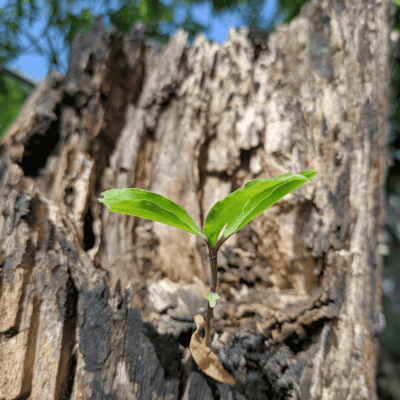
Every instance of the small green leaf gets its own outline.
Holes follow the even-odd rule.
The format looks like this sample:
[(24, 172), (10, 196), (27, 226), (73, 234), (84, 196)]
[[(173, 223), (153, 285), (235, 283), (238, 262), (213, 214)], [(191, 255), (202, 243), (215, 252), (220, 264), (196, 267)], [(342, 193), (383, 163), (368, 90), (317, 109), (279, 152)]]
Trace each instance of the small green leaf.
[(187, 231), (201, 237), (205, 237), (201, 233), (199, 229), (184, 209), (170, 200), (160, 195), (141, 189), (131, 188), (125, 189), (114, 189), (101, 193), (105, 198), (98, 200), (110, 208), (110, 211), (145, 218), (159, 222)]
[(266, 209), (307, 181), (311, 181), (311, 179), (316, 173), (316, 169), (301, 172), (298, 174), (285, 174), (276, 178), (268, 179), (260, 178), (246, 183), (244, 187), (233, 192), (224, 199), (216, 203), (208, 213), (203, 229), (206, 236), (210, 244), (215, 247), (219, 234), (227, 222), (226, 228), (223, 234), (222, 238), (227, 238), (236, 232)]
[(209, 292), (209, 293), (204, 296), (210, 302), (210, 306), (213, 308), (217, 302), (215, 301), (221, 297), (216, 293)]

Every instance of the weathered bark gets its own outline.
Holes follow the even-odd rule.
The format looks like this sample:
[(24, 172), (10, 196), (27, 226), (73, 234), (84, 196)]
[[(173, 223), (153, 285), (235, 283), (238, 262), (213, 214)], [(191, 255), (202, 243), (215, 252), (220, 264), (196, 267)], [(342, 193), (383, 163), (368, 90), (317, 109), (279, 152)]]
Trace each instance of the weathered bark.
[[(66, 78), (51, 71), (30, 97), (23, 110), (0, 144), (0, 264), (1, 268), (0, 327), (0, 399), (62, 399), (324, 399), (376, 399), (375, 377), (378, 346), (376, 336), (381, 326), (380, 281), (382, 264), (380, 250), (383, 217), (389, 77), (391, 1), (342, 1), (311, 1), (290, 25), (279, 27), (264, 44), (253, 45), (245, 30), (231, 32), (229, 41), (223, 44), (210, 43), (200, 34), (190, 49), (185, 31), (179, 31), (159, 53), (154, 43), (143, 39), (143, 29), (138, 25), (127, 38), (113, 29), (106, 32), (99, 17), (83, 40), (73, 44)], [(210, 274), (205, 243), (198, 237), (169, 226), (108, 211), (98, 200), (102, 192), (115, 188), (137, 187), (159, 193), (182, 206), (200, 227), (212, 205), (253, 178), (268, 178), (315, 168), (318, 174), (309, 182), (271, 207), (224, 243), (219, 254), (219, 299), (214, 311), (212, 348), (236, 382), (233, 388), (205, 376), (192, 361), (188, 348), (195, 314), (205, 312)]]

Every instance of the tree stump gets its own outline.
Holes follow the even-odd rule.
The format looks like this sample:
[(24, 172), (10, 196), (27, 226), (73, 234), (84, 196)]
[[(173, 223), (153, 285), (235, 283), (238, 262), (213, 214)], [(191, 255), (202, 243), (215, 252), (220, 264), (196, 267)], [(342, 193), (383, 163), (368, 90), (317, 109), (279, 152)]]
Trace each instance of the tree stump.
[[(143, 24), (137, 23), (128, 37), (113, 29), (106, 31), (98, 15), (90, 32), (73, 42), (66, 77), (51, 71), (28, 99), (24, 108), (0, 143), (0, 399), (190, 399), (376, 399), (375, 376), (379, 333), (383, 326), (380, 283), (384, 188), (387, 164), (390, 33), (393, 1), (311, 1), (289, 25), (279, 27), (259, 44), (248, 38), (248, 29), (231, 30), (227, 43), (209, 43), (201, 33), (190, 48), (186, 32), (180, 29), (162, 50), (144, 37)], [(192, 360), (188, 347), (194, 328), (193, 315), (205, 313), (210, 275), (206, 244), (199, 237), (166, 225), (109, 211), (98, 199), (108, 189), (135, 187), (159, 193), (183, 207), (200, 227), (212, 205), (251, 180), (316, 168), (317, 176), (257, 217), (224, 243), (219, 254), (219, 299), (214, 313), (212, 349), (236, 382), (233, 387), (219, 383), (203, 374)]]

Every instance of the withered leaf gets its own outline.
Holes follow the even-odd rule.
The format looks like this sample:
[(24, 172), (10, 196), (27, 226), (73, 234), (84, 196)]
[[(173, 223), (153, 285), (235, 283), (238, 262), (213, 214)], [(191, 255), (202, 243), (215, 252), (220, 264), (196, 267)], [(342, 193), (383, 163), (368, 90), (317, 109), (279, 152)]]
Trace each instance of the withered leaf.
[(235, 383), (235, 379), (224, 369), (217, 356), (205, 343), (200, 336), (200, 332), (203, 327), (205, 322), (203, 317), (200, 315), (195, 315), (194, 318), (197, 329), (192, 335), (189, 348), (193, 358), (200, 369), (206, 374), (212, 378), (222, 383), (229, 383), (232, 387)]

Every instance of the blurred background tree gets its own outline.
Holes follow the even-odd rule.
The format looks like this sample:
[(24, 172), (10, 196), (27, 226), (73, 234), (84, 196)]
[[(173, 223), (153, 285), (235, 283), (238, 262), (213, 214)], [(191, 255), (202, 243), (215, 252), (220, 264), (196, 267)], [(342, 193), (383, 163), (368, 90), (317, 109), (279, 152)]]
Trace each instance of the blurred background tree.
[[(75, 15), (72, 11), (73, 5), (84, 4), (86, 8), (89, 2), (76, 0), (52, 0), (44, 2), (48, 14), (47, 25), (42, 34), (48, 44), (48, 48), (44, 49), (36, 38), (29, 32), (29, 27), (43, 12), (43, 4), (39, 8), (35, 0), (10, 0), (6, 6), (0, 9), (0, 107), (2, 111), (0, 115), (0, 139), (22, 109), (24, 102), (35, 86), (35, 83), (23, 77), (9, 68), (10, 63), (22, 54), (34, 52), (43, 56), (47, 59), (48, 67), (65, 75), (68, 66), (61, 62), (63, 53), (67, 53), (67, 60), (70, 47), (77, 33), (83, 36), (91, 27), (95, 14), (92, 7), (82, 9), (80, 15)], [(121, 7), (116, 11), (112, 11), (111, 0), (103, 0), (102, 5), (106, 11), (102, 14), (103, 20), (106, 19), (121, 32), (128, 35), (136, 21), (142, 21), (146, 26), (146, 37), (153, 39), (161, 45), (166, 44), (175, 31), (180, 27), (186, 30), (189, 34), (189, 41), (191, 45), (197, 33), (210, 31), (210, 24), (205, 26), (196, 22), (191, 9), (192, 5), (206, 2), (210, 3), (212, 15), (222, 16), (226, 11), (236, 10), (241, 18), (241, 25), (256, 28), (265, 28), (273, 31), (278, 22), (288, 23), (300, 12), (301, 6), (309, 0), (279, 0), (278, 8), (269, 24), (263, 17), (261, 11), (268, 0), (172, 0), (171, 4), (166, 5), (159, 0), (121, 0)], [(174, 13), (177, 7), (184, 7), (187, 15), (183, 22), (178, 24), (174, 19)], [(21, 32), (29, 39), (29, 46), (23, 46), (18, 39)], [(57, 41), (61, 37), (64, 41), (62, 49), (57, 48)], [(27, 18), (29, 26), (22, 22)]]
[[(77, 4), (83, 4), (87, 7), (91, 3), (77, 0), (48, 0), (44, 2), (48, 16), (47, 25), (42, 34), (48, 44), (48, 48), (44, 49), (29, 31), (29, 26), (23, 23), (27, 17), (29, 25), (43, 14), (43, 2), (39, 8), (34, 0), (10, 0), (0, 11), (0, 139), (22, 109), (25, 101), (35, 87), (36, 83), (11, 70), (9, 64), (22, 54), (32, 52), (43, 55), (47, 61), (48, 67), (65, 75), (68, 66), (60, 61), (69, 51), (72, 42), (77, 34), (83, 35), (91, 28), (94, 17), (97, 13), (92, 5), (83, 9), (78, 15), (72, 12), (72, 7)], [(388, 249), (384, 259), (385, 267), (382, 280), (383, 304), (386, 321), (386, 328), (380, 337), (381, 345), (377, 382), (379, 399), (396, 400), (400, 399), (400, 294), (398, 288), (400, 284), (400, 196), (400, 70), (399, 40), (394, 45), (394, 57), (392, 61), (392, 84), (390, 122), (390, 131), (388, 143), (390, 161), (386, 189), (387, 207), (386, 214), (387, 222), (385, 227)], [(211, 7), (212, 16), (222, 16), (228, 11), (236, 10), (241, 18), (240, 26), (264, 28), (274, 32), (276, 25), (289, 23), (298, 15), (302, 6), (309, 0), (278, 0), (278, 8), (270, 20), (266, 21), (261, 11), (268, 0), (172, 0), (168, 6), (158, 0), (121, 0), (119, 9), (115, 11), (111, 6), (111, 0), (101, 0), (106, 11), (102, 13), (103, 21), (107, 20), (121, 32), (129, 34), (134, 24), (139, 20), (146, 24), (146, 37), (153, 39), (161, 45), (166, 44), (179, 26), (189, 32), (189, 43), (192, 44), (195, 36), (201, 32), (209, 33), (211, 24), (203, 25), (194, 20), (192, 10), (193, 4), (208, 3)], [(396, 0), (396, 12), (393, 29), (400, 34), (400, 0)], [(177, 7), (185, 7), (186, 17), (179, 25), (173, 17)], [(22, 31), (30, 41), (29, 46), (22, 46), (18, 38)], [(58, 49), (56, 38), (63, 38), (63, 47)]]

